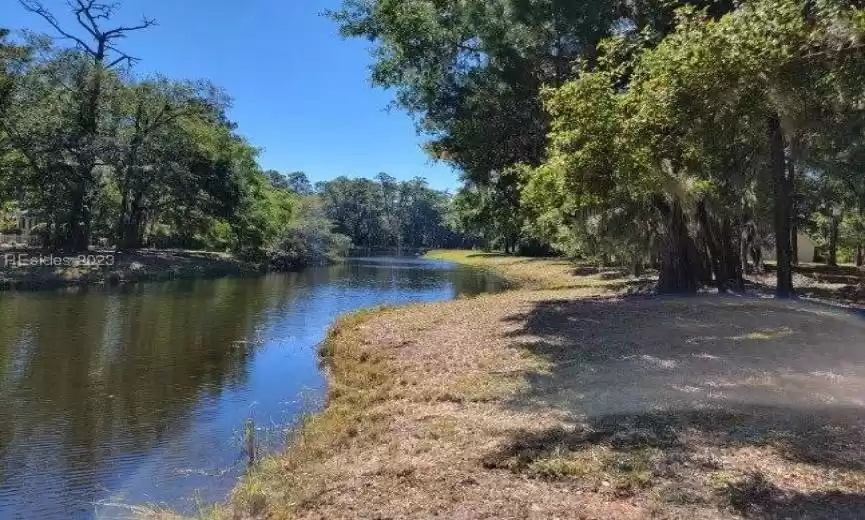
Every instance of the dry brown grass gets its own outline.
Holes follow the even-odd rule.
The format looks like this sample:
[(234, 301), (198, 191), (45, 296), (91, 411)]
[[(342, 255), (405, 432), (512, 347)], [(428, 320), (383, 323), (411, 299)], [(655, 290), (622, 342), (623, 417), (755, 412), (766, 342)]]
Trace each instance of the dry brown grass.
[[(813, 304), (715, 297), (671, 298), (616, 298), (616, 281), (596, 274), (598, 282), (580, 280), (565, 289), (515, 291), (465, 300), (370, 311), (342, 319), (332, 330), (323, 351), (329, 360), (331, 386), (328, 407), (306, 423), (286, 453), (268, 460), (243, 480), (218, 516), (285, 518), (722, 518), (857, 518), (865, 508), (865, 451), (860, 444), (865, 428), (865, 327), (861, 317)], [(536, 272), (562, 272), (561, 261), (538, 261), (527, 271), (519, 261), (495, 260), (503, 273), (532, 272), (531, 283), (543, 286)]]

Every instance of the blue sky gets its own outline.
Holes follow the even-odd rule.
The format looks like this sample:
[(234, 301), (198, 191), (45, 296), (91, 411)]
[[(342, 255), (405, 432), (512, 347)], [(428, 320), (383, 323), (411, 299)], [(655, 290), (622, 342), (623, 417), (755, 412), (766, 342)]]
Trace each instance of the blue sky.
[[(158, 72), (177, 79), (209, 79), (225, 89), (235, 98), (231, 116), (239, 125), (239, 131), (263, 151), (259, 159), (264, 168), (285, 171), (305, 170), (313, 182), (343, 175), (370, 177), (383, 171), (403, 180), (422, 175), (437, 189), (453, 189), (459, 185), (458, 174), (443, 164), (432, 164), (420, 147), (425, 138), (417, 135), (411, 117), (399, 110), (386, 110), (393, 94), (371, 86), (368, 73), (370, 61), (367, 41), (341, 39), (333, 22), (319, 14), (340, 4), (337, 0), (125, 0), (115, 20), (127, 24), (140, 20), (142, 14), (157, 19), (159, 26), (131, 35), (123, 44), (123, 50), (142, 59), (136, 69), (143, 74)], [(48, 33), (51, 27), (45, 22), (21, 8), (16, 0), (0, 0), (0, 25), (13, 29), (27, 28)], [(44, 6), (52, 8), (65, 23), (65, 0), (43, 0)]]

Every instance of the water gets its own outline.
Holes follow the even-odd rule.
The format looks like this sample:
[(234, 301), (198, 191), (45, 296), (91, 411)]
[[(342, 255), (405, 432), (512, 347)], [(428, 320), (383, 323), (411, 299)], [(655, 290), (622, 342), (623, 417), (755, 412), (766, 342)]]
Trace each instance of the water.
[(301, 415), (319, 407), (327, 384), (320, 370), (315, 348), (336, 316), (347, 311), (382, 304), (440, 300), (502, 289), (502, 283), (489, 274), (444, 263), (411, 259), (366, 259), (297, 273), (245, 279), (202, 280), (60, 292), (0, 293), (0, 518), (111, 518), (131, 516), (131, 505), (158, 504), (191, 514), (199, 504), (223, 500), (245, 469), (243, 427), (248, 418), (254, 419), (258, 440), (266, 451), (282, 447), (287, 429)]

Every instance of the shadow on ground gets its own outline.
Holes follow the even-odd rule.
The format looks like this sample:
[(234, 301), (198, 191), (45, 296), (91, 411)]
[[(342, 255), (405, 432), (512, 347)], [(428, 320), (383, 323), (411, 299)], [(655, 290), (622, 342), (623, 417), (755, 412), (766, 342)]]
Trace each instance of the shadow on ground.
[(623, 495), (647, 498), (651, 489), (662, 503), (695, 504), (748, 518), (865, 518), (865, 319), (842, 310), (801, 302), (716, 297), (674, 298), (633, 298), (598, 300), (552, 300), (536, 302), (528, 312), (508, 318), (523, 325), (509, 335), (526, 351), (542, 361), (546, 369), (526, 374), (527, 389), (505, 404), (517, 410), (548, 409), (570, 419), (556, 428), (512, 431), (506, 444), (483, 458), (487, 468), (504, 468), (542, 478), (568, 478), (586, 481), (589, 472), (603, 473), (604, 483)]
[(847, 493), (836, 491), (804, 493), (786, 492), (769, 482), (760, 474), (753, 474), (739, 482), (731, 485), (720, 494), (729, 503), (732, 510), (747, 518), (786, 519), (860, 519), (865, 513), (865, 495), (858, 493)]

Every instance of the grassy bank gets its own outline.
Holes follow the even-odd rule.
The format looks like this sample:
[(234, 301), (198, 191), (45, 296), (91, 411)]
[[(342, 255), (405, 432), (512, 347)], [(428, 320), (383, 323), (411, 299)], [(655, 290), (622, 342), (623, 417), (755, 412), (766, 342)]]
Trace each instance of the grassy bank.
[[(38, 290), (101, 284), (111, 285), (184, 279), (213, 278), (251, 274), (259, 271), (256, 266), (238, 260), (227, 254), (206, 252), (170, 250), (143, 250), (131, 253), (116, 253), (112, 251), (92, 252), (83, 256), (45, 253), (37, 251), (2, 251), (0, 257), (4, 261), (0, 266), (0, 290)], [(52, 265), (52, 260), (56, 261), (58, 265)], [(39, 265), (41, 257), (43, 265)]]
[(629, 276), (626, 269), (613, 268), (601, 269), (593, 266), (579, 265), (564, 258), (545, 258), (512, 256), (493, 253), (487, 253), (469, 250), (433, 250), (426, 254), (425, 258), (452, 262), (493, 271), (506, 278), (515, 288), (527, 290), (549, 290), (575, 288), (591, 288), (621, 290), (628, 286), (635, 287), (650, 284), (652, 280), (648, 278), (638, 279)]
[(330, 391), (325, 411), (306, 420), (285, 452), (266, 460), (241, 481), (228, 504), (213, 512), (215, 517), (324, 518), (740, 518), (855, 518), (865, 505), (865, 453), (859, 440), (865, 428), (865, 355), (860, 347), (865, 328), (860, 317), (805, 303), (715, 297), (671, 298), (622, 298), (620, 293), (637, 283), (614, 272), (583, 269), (561, 260), (507, 258), (463, 252), (436, 252), (434, 256), (495, 270), (521, 285), (523, 289), (465, 300), (369, 310), (340, 319), (330, 331), (321, 352), (329, 362)]

